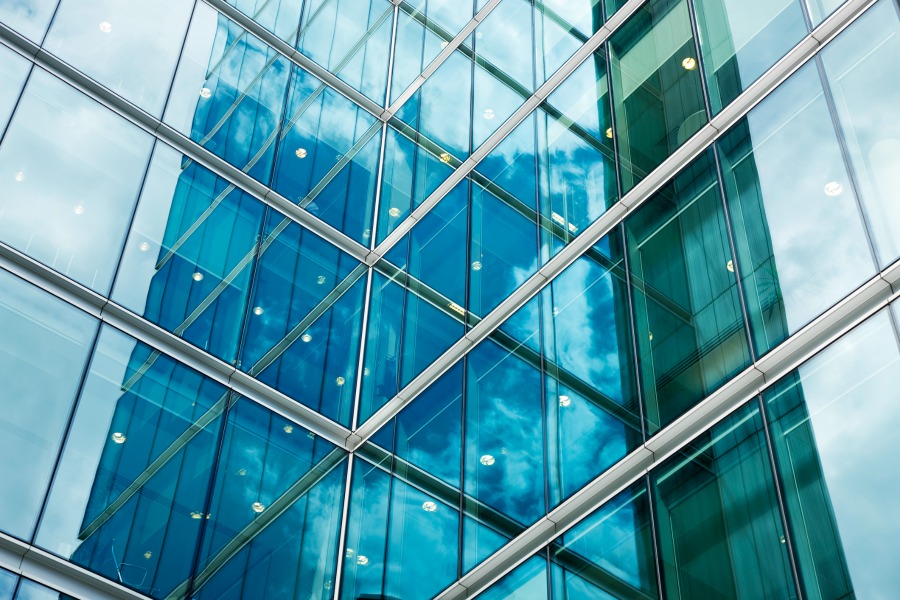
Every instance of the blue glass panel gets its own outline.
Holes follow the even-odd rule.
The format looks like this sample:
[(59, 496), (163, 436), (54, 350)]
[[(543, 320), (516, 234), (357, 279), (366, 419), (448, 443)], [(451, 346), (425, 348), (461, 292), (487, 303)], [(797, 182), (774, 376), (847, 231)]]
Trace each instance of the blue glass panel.
[(0, 599), (5, 600), (13, 600), (13, 596), (18, 579), (17, 575), (3, 569), (0, 569)]
[(338, 542), (346, 467), (346, 453), (295, 424), (248, 400), (239, 399), (229, 411), (210, 509), (199, 561), (193, 583), (193, 597), (228, 600), (294, 597), (326, 597), (333, 584), (337, 565)]
[(177, 335), (230, 363), (236, 360), (242, 323), (245, 315), (253, 263), (256, 259), (265, 206), (208, 170), (160, 142), (156, 148), (118, 273), (112, 299)]
[(390, 501), (391, 475), (359, 458), (354, 461), (349, 511), (343, 556), (343, 571), (341, 599), (354, 600), (369, 594), (379, 597), (384, 587), (385, 559), (388, 543), (387, 535)]
[(0, 452), (16, 459), (0, 461), (0, 530), (23, 539), (30, 539), (45, 495), (97, 326), (96, 320), (4, 271), (0, 272), (0, 378), (4, 383), (0, 397)]
[[(398, 17), (390, 95), (390, 104), (394, 103), (402, 93), (449, 42), (456, 32), (444, 29), (440, 24), (425, 17), (421, 12), (401, 10)], [(422, 7), (427, 11), (432, 3), (421, 0)]]
[(0, 3), (0, 21), (29, 39), (37, 43), (41, 42), (58, 4), (58, 0), (8, 0)]
[(549, 596), (547, 566), (547, 562), (543, 555), (534, 556), (498, 581), (478, 597), (484, 600), (547, 600)]
[(76, 281), (104, 294), (108, 291), (150, 152), (153, 139), (138, 128), (42, 70), (34, 70), (0, 147), (0, 173), (9, 174), (0, 178), (0, 240), (16, 248)]
[[(467, 513), (464, 518), (463, 529), (463, 573), (468, 572), (506, 544), (510, 538), (496, 531), (493, 527), (468, 516), (468, 512), (473, 512), (470, 508), (476, 506), (467, 498)], [(489, 511), (483, 511), (481, 518), (495, 526), (501, 519), (496, 517)], [(516, 533), (521, 532), (517, 528)]]
[(228, 393), (223, 386), (107, 326), (101, 332), (36, 538), (36, 544), (96, 573), (154, 597), (183, 597), (202, 527), (206, 521), (209, 486)]
[[(32, 64), (24, 58), (4, 46), (0, 45), (0, 132), (4, 131), (8, 120), (15, 106), (24, 85), (27, 76), (31, 69)], [(7, 177), (21, 177), (18, 171), (11, 174), (3, 174)]]
[(225, 0), (230, 4), (249, 17), (288, 43), (294, 45), (298, 32), (304, 0)]

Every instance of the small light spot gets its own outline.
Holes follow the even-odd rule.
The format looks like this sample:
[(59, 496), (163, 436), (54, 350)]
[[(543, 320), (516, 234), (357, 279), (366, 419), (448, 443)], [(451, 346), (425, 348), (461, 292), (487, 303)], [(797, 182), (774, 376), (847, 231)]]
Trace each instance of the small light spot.
[(483, 35), (483, 32), (479, 32), (481, 31), (477, 32), (476, 33), (476, 39), (482, 39)]
[(330, 590), (332, 586), (332, 582), (329, 580), (330, 581), (325, 581), (323, 584), (324, 589), (329, 590)]
[(824, 191), (827, 196), (834, 197), (839, 196), (843, 191), (843, 187), (841, 183), (836, 181), (832, 181), (827, 183), (824, 187)]
[(562, 407), (567, 407), (571, 405), (571, 400), (569, 396), (565, 395), (560, 395), (559, 398), (559, 405)]
[(152, 552), (148, 550), (143, 555), (145, 559), (149, 560), (152, 556)]
[(449, 42), (447, 41), (442, 41), (440, 44), (441, 49), (442, 49), (446, 48), (449, 44)]
[(440, 161), (448, 165), (451, 161), (451, 155), (447, 152), (442, 152), (439, 156)]
[(365, 239), (369, 239), (371, 235), (371, 233), (370, 229), (365, 229), (362, 234), (362, 237)]
[(17, 171), (14, 176), (14, 180), (17, 182), (23, 182), (26, 178), (24, 171)]
[(211, 97), (212, 93), (210, 89), (206, 87), (202, 87), (199, 93), (202, 98), (207, 99)]
[(653, 333), (651, 332), (649, 332), (649, 341), (652, 341), (653, 339)]
[(203, 513), (196, 511), (191, 511), (190, 515), (192, 519), (199, 520), (203, 518)]
[(301, 339), (304, 343), (308, 343), (312, 340), (312, 336), (308, 333), (304, 333), (301, 337)]
[(236, 474), (241, 477), (246, 476), (247, 472), (247, 470), (243, 468), (241, 468), (237, 470)]
[(127, 437), (122, 433), (118, 432), (116, 432), (112, 434), (111, 439), (117, 444), (122, 444), (126, 441)]
[(422, 505), (423, 510), (427, 512), (434, 512), (437, 510), (437, 506), (435, 502), (429, 501), (425, 501)]
[(265, 510), (265, 506), (261, 503), (259, 502), (254, 502), (251, 506), (252, 510), (257, 513), (261, 513)]
[(99, 25), (99, 30), (104, 33), (110, 33), (112, 30), (112, 25), (110, 22), (106, 21), (102, 21)]
[(264, 309), (260, 306), (256, 306), (253, 310), (253, 313), (258, 316), (260, 316), (264, 313)]
[(692, 57), (687, 57), (682, 61), (682, 65), (685, 70), (691, 71), (695, 69), (697, 65), (696, 60)]
[(335, 381), (337, 386), (343, 386), (345, 383), (345, 378), (341, 376), (338, 376)]
[(319, 275), (316, 280), (317, 284), (321, 285), (325, 284), (326, 280), (326, 277), (322, 275)]
[(486, 466), (490, 466), (495, 463), (495, 459), (492, 455), (486, 454), (481, 456), (479, 460), (482, 465)]
[(610, 139), (614, 138), (613, 137), (613, 132), (612, 128), (608, 128), (605, 133), (606, 137)]
[(203, 274), (199, 272), (195, 272), (194, 274), (193, 272), (192, 278), (194, 281), (199, 282), (203, 280), (204, 276)]
[(474, 261), (471, 266), (473, 271), (479, 271), (481, 270), (483, 266), (481, 262), (479, 261)]
[(400, 216), (401, 212), (399, 208), (395, 207), (391, 207), (388, 212), (390, 216), (395, 218)]
[(355, 556), (355, 552), (352, 548), (348, 548), (345, 553), (345, 556), (348, 558), (352, 558)]
[(726, 267), (728, 271), (733, 273), (735, 270), (734, 265), (732, 260), (729, 260), (726, 265)]
[(369, 559), (365, 556), (360, 554), (357, 558), (357, 563), (362, 566), (364, 566), (368, 564), (369, 563)]
[(298, 158), (302, 159), (306, 157), (307, 155), (307, 150), (303, 148), (298, 148), (295, 152), (295, 154)]
[(484, 110), (483, 115), (484, 119), (489, 120), (491, 120), (495, 118), (495, 113), (492, 109), (488, 108)]
[(80, 215), (84, 214), (85, 210), (85, 206), (78, 204), (80, 205), (76, 205), (73, 209), (73, 211), (76, 215)]
[(365, 369), (364, 367), (363, 374), (365, 376), (369, 376), (370, 374), (370, 370), (367, 366)]
[(283, 427), (283, 431), (288, 434), (291, 434), (293, 431), (293, 426), (289, 424), (290, 425), (286, 425)]
[(139, 250), (143, 252), (145, 252), (149, 250), (150, 246), (148, 242), (143, 242), (139, 244)]

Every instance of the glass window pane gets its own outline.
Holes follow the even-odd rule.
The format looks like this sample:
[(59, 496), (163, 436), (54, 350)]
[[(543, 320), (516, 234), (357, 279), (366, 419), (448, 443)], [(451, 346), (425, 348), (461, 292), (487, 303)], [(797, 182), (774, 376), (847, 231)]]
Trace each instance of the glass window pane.
[[(31, 62), (4, 46), (0, 45), (0, 132), (4, 131), (9, 118), (12, 113), (32, 66)], [(4, 173), (2, 177), (21, 177), (25, 174), (19, 175), (19, 170), (12, 173)]]
[(64, 0), (57, 11), (43, 47), (131, 102), (156, 116), (161, 115), (194, 3), (181, 0), (147, 0), (125, 3), (114, 0)]
[(900, 19), (894, 2), (880, 1), (822, 51), (821, 56), (832, 92), (863, 202), (869, 218), (869, 225), (875, 239), (880, 266), (884, 267), (900, 256), (900, 203), (895, 201), (896, 191), (900, 185), (900, 124), (895, 117), (900, 100)]
[(884, 310), (774, 386), (764, 398), (771, 425), (774, 450), (781, 475), (793, 541), (807, 598), (883, 598), (896, 588), (899, 553), (896, 541), (900, 532), (900, 514), (896, 500), (898, 493), (898, 459), (893, 441), (900, 423), (900, 408), (895, 399), (900, 380), (900, 353), (889, 315)]
[(235, 360), (250, 287), (251, 267), (256, 259), (265, 206), (202, 166), (165, 145), (158, 142), (148, 173), (120, 266), (112, 299), (166, 329), (230, 363)]
[(192, 586), (193, 598), (208, 599), (327, 597), (334, 581), (338, 557), (338, 541), (346, 468), (346, 453), (297, 425), (246, 399), (239, 399), (229, 410), (204, 539)]
[(651, 0), (610, 37), (609, 48), (612, 67), (611, 79), (615, 110), (623, 194), (629, 190), (707, 123), (695, 45), (691, 27), (687, 0)]
[(80, 283), (104, 294), (108, 292), (151, 149), (152, 137), (44, 71), (35, 69), (0, 148), (0, 172), (15, 173), (15, 177), (0, 177), (0, 239)]
[(552, 572), (554, 593), (553, 598), (577, 600), (627, 598), (658, 598), (649, 497), (645, 481), (641, 481), (620, 493), (559, 538), (550, 546), (551, 560), (555, 567)]
[(101, 331), (35, 542), (49, 551), (112, 580), (156, 598), (183, 596), (206, 516), (213, 462), (229, 392), (222, 386), (108, 326)]
[(13, 600), (13, 595), (16, 585), (18, 582), (18, 577), (12, 572), (0, 569), (0, 600)]
[(304, 0), (225, 0), (230, 4), (289, 44), (293, 46), (297, 37)]
[(37, 43), (41, 42), (54, 13), (59, 0), (6, 0), (0, 4), (0, 21), (29, 39)]
[(695, 9), (700, 33), (700, 40), (712, 108), (715, 114), (726, 106), (784, 55), (807, 34), (807, 29), (799, 0), (763, 0), (750, 3), (740, 0), (694, 0)]
[(831, 306), (876, 273), (853, 189), (815, 66), (809, 64), (776, 90), (718, 143), (726, 192), (756, 353), (762, 355)]
[(542, 554), (533, 557), (499, 580), (478, 597), (482, 600), (548, 600), (547, 574), (547, 562)]
[(807, 6), (814, 26), (818, 26), (839, 7), (844, 4), (847, 0), (806, 0)]
[(30, 539), (52, 472), (97, 326), (96, 320), (4, 271), (0, 271), (0, 377), (4, 383), (0, 398), (0, 453), (10, 459), (0, 462), (0, 530), (26, 540)]
[(791, 571), (783, 523), (776, 496), (775, 485), (758, 401), (754, 400), (705, 434), (652, 473), (659, 532), (660, 556), (666, 597), (670, 599), (731, 598), (785, 599), (798, 597)]
[(633, 287), (636, 328), (648, 426), (650, 433), (668, 424), (748, 364), (750, 356), (722, 203), (711, 152), (706, 152), (625, 221)]

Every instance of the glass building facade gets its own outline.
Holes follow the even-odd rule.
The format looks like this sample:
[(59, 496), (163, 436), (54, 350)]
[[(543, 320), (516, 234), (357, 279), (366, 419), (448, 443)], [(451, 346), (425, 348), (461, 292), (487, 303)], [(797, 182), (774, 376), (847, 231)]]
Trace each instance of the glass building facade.
[(538, 600), (891, 599), (900, 587), (900, 454), (891, 440), (900, 420), (900, 2), (882, 0), (0, 0), (0, 501), (0, 599), (452, 600), (465, 598)]

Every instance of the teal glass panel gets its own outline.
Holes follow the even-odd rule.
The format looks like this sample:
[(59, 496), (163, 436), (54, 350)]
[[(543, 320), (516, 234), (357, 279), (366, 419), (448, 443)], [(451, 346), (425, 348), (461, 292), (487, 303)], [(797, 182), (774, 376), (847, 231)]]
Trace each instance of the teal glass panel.
[(481, 505), (473, 516), (478, 517), (483, 512), (497, 511), (523, 525), (528, 526), (544, 515), (546, 510), (543, 414), (540, 370), (491, 341), (485, 341), (467, 355), (464, 491)]
[(265, 184), (269, 184), (279, 130), (282, 123), (292, 66), (289, 60), (207, 5), (197, 3), (166, 108), (164, 121), (217, 156)]
[(431, 17), (431, 7), (437, 3), (421, 0), (417, 10), (403, 10), (409, 4), (403, 3), (398, 16), (389, 104), (396, 102), (400, 96), (449, 43), (458, 31), (447, 29), (445, 25)]
[(215, 453), (220, 437), (222, 417), (230, 396), (226, 388), (145, 345), (109, 327), (102, 328), (36, 537), (38, 546), (103, 576), (154, 598), (183, 598), (198, 542), (208, 514), (207, 503)]
[(808, 65), (782, 85), (718, 142), (726, 193), (741, 276), (757, 355), (762, 355), (815, 318), (876, 273), (859, 210), (815, 65)]
[(575, 600), (629, 598), (649, 599), (658, 597), (649, 498), (645, 481), (641, 481), (621, 492), (550, 545), (553, 594), (554, 598)]
[(526, 95), (535, 90), (535, 63), (527, 58), (526, 50), (533, 46), (532, 8), (531, 3), (520, 0), (501, 0), (489, 15), (476, 27), (475, 40), (475, 47), (480, 63), (490, 75)]
[[(12, 113), (32, 66), (28, 60), (0, 44), (0, 132), (4, 131), (9, 118)], [(7, 173), (3, 176), (17, 178), (18, 171)]]
[(476, 165), (476, 169), (471, 175), (474, 182), (532, 221), (538, 224), (540, 217), (536, 211), (537, 203), (537, 184), (536, 117), (532, 113), (503, 139), (499, 145)]
[(275, 211), (270, 211), (264, 235), (259, 247), (259, 257), (250, 301), (243, 347), (239, 366), (244, 371), (334, 420), (346, 425), (350, 423), (362, 324), (362, 311), (366, 269), (348, 255)]
[(641, 8), (610, 37), (609, 48), (612, 68), (611, 85), (615, 103), (616, 127), (623, 194), (628, 191), (706, 124), (708, 120), (704, 102), (696, 49), (691, 27), (687, 0), (652, 0)]
[(103, 294), (108, 292), (152, 146), (152, 138), (143, 131), (42, 70), (34, 70), (0, 147), (0, 173), (9, 174), (0, 178), (0, 240), (72, 279)]
[(305, 9), (306, 13), (297, 46), (300, 51), (379, 104), (383, 104), (385, 100), (390, 54), (391, 33), (393, 22), (393, 4), (385, 0), (313, 0)]
[[(477, 149), (519, 108), (530, 95), (528, 89), (521, 87), (500, 72), (492, 72), (489, 63), (478, 54), (475, 58), (471, 123), (472, 149)], [(457, 105), (451, 114), (460, 112)]]
[(13, 600), (13, 596), (19, 578), (12, 572), (0, 569), (0, 599), (5, 600)]
[(239, 399), (229, 410), (207, 524), (192, 587), (192, 598), (227, 599), (310, 598), (327, 597), (334, 581), (338, 557), (338, 542), (346, 469), (346, 453), (301, 427), (249, 400)]
[(477, 520), (468, 515), (477, 514), (480, 507), (473, 499), (465, 498), (466, 508), (463, 526), (463, 548), (462, 553), (463, 573), (467, 573), (506, 544), (513, 536), (523, 532), (524, 528), (496, 511), (482, 510)]
[(805, 597), (818, 600), (844, 598), (884, 598), (892, 595), (897, 579), (896, 565), (900, 555), (896, 542), (900, 529), (896, 499), (898, 459), (892, 441), (900, 421), (895, 391), (900, 383), (900, 352), (889, 314), (883, 310), (774, 386), (764, 396), (777, 463), (782, 480), (787, 511)]
[(235, 362), (250, 287), (251, 268), (257, 257), (265, 206), (204, 167), (163, 144), (158, 143), (146, 179), (139, 204), (125, 248), (112, 295), (113, 300), (229, 363)]
[(541, 22), (551, 21), (562, 29), (569, 30), (569, 34), (582, 43), (603, 25), (602, 0), (544, 0), (538, 8), (536, 27), (540, 27)]
[(454, 160), (451, 155), (410, 128), (401, 124), (402, 129), (387, 128), (379, 208), (376, 245), (380, 243), (452, 173)]
[(32, 41), (38, 43), (42, 41), (58, 4), (60, 0), (6, 0), (0, 4), (0, 21)]
[(799, 597), (794, 585), (782, 518), (776, 496), (775, 484), (758, 401), (754, 400), (713, 428), (651, 473), (659, 533), (660, 557), (665, 594), (668, 599), (733, 598), (787, 599)]
[(436, 496), (421, 490), (421, 486), (414, 487), (359, 458), (355, 463), (344, 563), (342, 598), (405, 598), (426, 600), (435, 596), (458, 577), (459, 514), (456, 506), (448, 505)]
[(639, 356), (645, 403), (645, 414), (650, 434), (669, 423), (750, 363), (750, 354), (721, 198), (711, 152), (703, 154), (625, 221), (626, 241), (630, 261)]
[(604, 6), (607, 20), (613, 15), (621, 8), (626, 4), (627, 0), (604, 0)]
[(407, 279), (401, 271), (392, 279), (376, 271), (373, 275), (362, 385), (360, 398), (359, 423), (364, 422), (463, 335), (464, 327), (462, 320), (465, 311), (457, 305), (437, 306), (431, 298), (423, 297), (405, 286)]
[[(59, 6), (44, 44), (44, 48), (134, 104), (157, 117), (161, 116), (193, 7), (193, 3), (180, 0), (160, 0), (131, 2), (126, 4), (112, 0), (64, 0)], [(166, 15), (163, 20), (157, 15)]]
[(478, 597), (484, 600), (549, 600), (547, 561), (542, 553), (531, 558), (495, 583)]
[(807, 34), (807, 27), (799, 0), (764, 0), (750, 3), (739, 0), (694, 0), (694, 4), (699, 31), (700, 44), (712, 111), (718, 113), (771, 67)]
[(30, 540), (46, 492), (97, 327), (96, 320), (4, 271), (0, 271), (0, 358), (0, 378), (4, 383), (0, 397), (0, 452), (14, 460), (0, 461), (0, 530), (22, 539)]
[(72, 597), (27, 579), (22, 578), (16, 591), (15, 600), (70, 600)]
[(304, 0), (225, 0), (230, 4), (281, 39), (293, 46), (295, 43), (300, 25), (301, 14), (304, 4)]
[(820, 54), (834, 99), (836, 112), (845, 137), (845, 141), (877, 251), (879, 265), (883, 268), (900, 256), (900, 206), (894, 201), (900, 180), (900, 125), (894, 117), (900, 101), (900, 23), (895, 2), (880, 1), (864, 14)]

